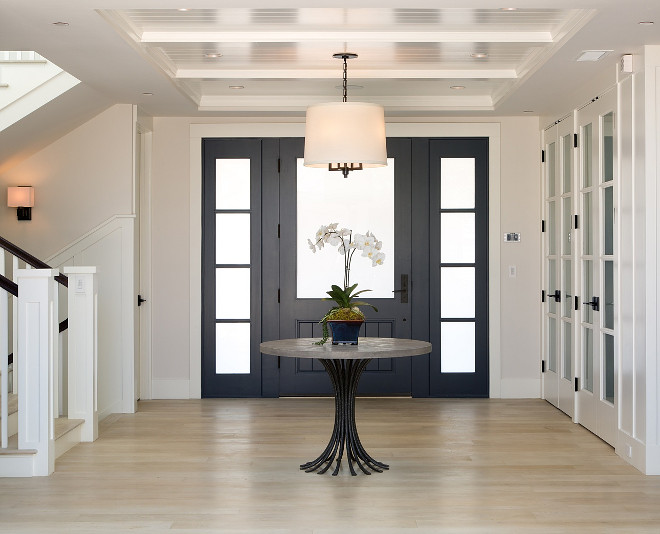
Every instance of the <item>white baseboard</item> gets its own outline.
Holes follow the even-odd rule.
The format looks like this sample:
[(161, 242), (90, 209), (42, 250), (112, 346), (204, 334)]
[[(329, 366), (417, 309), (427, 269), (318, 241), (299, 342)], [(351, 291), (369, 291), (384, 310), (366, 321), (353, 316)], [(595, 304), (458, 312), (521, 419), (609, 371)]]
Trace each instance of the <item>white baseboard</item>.
[[(660, 474), (660, 470), (654, 473), (648, 472), (647, 455), (647, 448), (643, 442), (631, 436), (626, 432), (619, 430), (615, 449), (616, 454), (622, 458), (643, 473), (648, 474)], [(656, 464), (657, 468), (660, 464)]]
[(541, 379), (502, 379), (500, 383), (501, 384), (500, 393), (500, 398), (508, 398), (512, 399), (525, 398), (541, 398)]
[(190, 380), (174, 379), (152, 379), (152, 399), (190, 399)]
[(646, 445), (646, 467), (644, 471), (646, 475), (660, 475), (660, 446), (656, 445)]

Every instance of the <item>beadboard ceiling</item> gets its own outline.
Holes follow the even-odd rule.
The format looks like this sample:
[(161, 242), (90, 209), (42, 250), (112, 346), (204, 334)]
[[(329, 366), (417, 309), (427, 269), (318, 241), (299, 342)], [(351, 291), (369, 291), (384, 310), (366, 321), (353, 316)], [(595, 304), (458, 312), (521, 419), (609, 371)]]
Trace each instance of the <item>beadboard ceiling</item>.
[[(420, 0), (411, 5), (389, 0), (355, 0), (350, 7), (336, 6), (341, 2), (324, 0), (287, 0), (278, 6), (267, 0), (140, 0), (103, 0), (91, 4), (88, 0), (3, 0), (0, 9), (0, 50), (36, 50), (83, 82), (76, 92), (77, 109), (68, 108), (68, 116), (115, 102), (138, 104), (143, 113), (155, 116), (301, 117), (308, 104), (341, 99), (341, 62), (331, 57), (333, 53), (347, 51), (360, 55), (348, 65), (349, 100), (381, 103), (390, 117), (520, 115), (525, 112), (548, 116), (571, 108), (576, 93), (601, 79), (611, 79), (620, 55), (637, 52), (643, 44), (660, 44), (660, 9), (651, 0), (552, 0), (518, 0), (510, 10), (501, 0)], [(596, 64), (575, 62), (581, 50), (608, 49), (612, 51)], [(637, 22), (657, 19), (655, 25), (642, 27)]]

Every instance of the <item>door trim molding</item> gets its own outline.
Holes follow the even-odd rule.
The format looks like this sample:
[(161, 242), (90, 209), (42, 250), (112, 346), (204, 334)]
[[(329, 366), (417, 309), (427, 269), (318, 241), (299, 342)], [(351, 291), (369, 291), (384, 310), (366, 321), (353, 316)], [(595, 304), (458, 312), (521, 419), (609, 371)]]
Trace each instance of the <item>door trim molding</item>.
[[(189, 388), (190, 398), (201, 398), (201, 313), (201, 268), (202, 222), (202, 139), (207, 137), (226, 138), (255, 137), (304, 137), (304, 123), (244, 123), (200, 124), (190, 124), (190, 164), (189, 197), (190, 219), (189, 234), (190, 238), (189, 263), (190, 274), (189, 343)], [(500, 398), (502, 392), (501, 381), (500, 261), (501, 246), (500, 239), (500, 133), (501, 127), (500, 122), (448, 123), (390, 123), (386, 125), (387, 137), (487, 137), (489, 141), (489, 309), (489, 390), (491, 398)]]

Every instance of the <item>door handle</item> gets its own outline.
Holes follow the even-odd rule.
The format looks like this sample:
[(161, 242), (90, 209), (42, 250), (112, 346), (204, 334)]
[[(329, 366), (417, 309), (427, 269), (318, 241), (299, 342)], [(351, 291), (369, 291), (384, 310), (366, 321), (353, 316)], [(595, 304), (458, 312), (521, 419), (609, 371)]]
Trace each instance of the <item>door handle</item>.
[(401, 274), (401, 285), (400, 289), (396, 289), (391, 292), (395, 293), (400, 293), (400, 303), (408, 303), (408, 274)]
[(137, 299), (137, 303), (138, 307), (142, 305), (142, 303), (148, 301), (145, 299), (140, 295), (138, 295)]
[(548, 291), (548, 298), (554, 298), (555, 300), (555, 302), (561, 302), (561, 294), (560, 290), (555, 290), (554, 292)]
[(590, 305), (594, 311), (599, 311), (599, 297), (595, 296), (593, 296), (591, 301), (585, 302), (583, 302), (583, 304)]

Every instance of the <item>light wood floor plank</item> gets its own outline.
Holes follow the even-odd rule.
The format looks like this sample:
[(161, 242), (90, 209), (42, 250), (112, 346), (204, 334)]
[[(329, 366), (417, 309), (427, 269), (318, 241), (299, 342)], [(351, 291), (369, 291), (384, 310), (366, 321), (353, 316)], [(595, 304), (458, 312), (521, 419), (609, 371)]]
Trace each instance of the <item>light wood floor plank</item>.
[(328, 441), (335, 406), (332, 399), (262, 399), (140, 402), (138, 414), (109, 416), (101, 424), (98, 442), (78, 445), (57, 460), (55, 473), (49, 478), (0, 479), (0, 532), (174, 532), (178, 534), (209, 532), (334, 534), (339, 533), (415, 533), (660, 532), (660, 477), (646, 477), (615, 455), (612, 448), (545, 402), (538, 400), (357, 399), (357, 418), (362, 442), (373, 457), (391, 464), (390, 472), (350, 478), (346, 466), (337, 478), (300, 472), (297, 465), (316, 457)]

